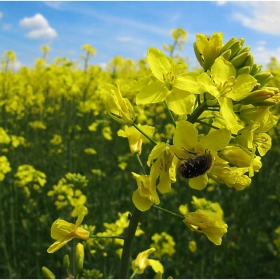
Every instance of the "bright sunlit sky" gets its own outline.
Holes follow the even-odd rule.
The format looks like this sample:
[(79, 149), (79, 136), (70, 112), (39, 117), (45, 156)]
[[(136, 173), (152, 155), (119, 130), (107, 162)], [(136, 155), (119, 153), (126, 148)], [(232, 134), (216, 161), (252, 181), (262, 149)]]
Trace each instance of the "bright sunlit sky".
[(254, 2), (208, 1), (204, 2), (194, 1), (155, 1), (151, 2), (147, 1), (140, 2), (130, 1), (113, 1), (109, 2), (103, 1), (77, 1), (46, 2), (42, 1), (20, 2), (0, 2), (0, 52), (1, 56), (7, 49), (15, 52), (17, 56), (17, 66), (33, 66), (36, 58), (41, 56), (40, 47), (45, 44), (50, 45), (49, 62), (53, 62), (56, 57), (66, 57), (72, 61), (78, 61), (82, 65), (80, 56), (83, 52), (80, 47), (85, 44), (91, 44), (97, 51), (96, 56), (90, 60), (90, 64), (105, 65), (117, 55), (137, 60), (145, 57), (147, 49), (152, 46), (162, 49), (164, 43), (171, 44), (171, 30), (180, 27), (187, 31), (187, 42), (181, 55), (189, 58), (190, 65), (197, 65), (193, 50), (193, 43), (198, 32), (209, 35), (215, 32), (223, 32), (225, 42), (232, 37), (245, 38), (245, 46), (249, 45), (257, 63), (262, 64), (265, 68), (271, 57), (276, 57), (280, 62), (280, 2), (270, 1)]

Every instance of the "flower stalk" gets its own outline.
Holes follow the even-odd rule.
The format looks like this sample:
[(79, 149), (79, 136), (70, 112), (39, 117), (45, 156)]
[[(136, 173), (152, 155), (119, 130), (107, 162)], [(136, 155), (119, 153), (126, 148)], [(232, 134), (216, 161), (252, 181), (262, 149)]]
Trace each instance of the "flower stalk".
[(122, 253), (120, 269), (120, 273), (119, 278), (122, 279), (127, 279), (129, 263), (130, 261), (131, 252), (131, 248), (132, 244), (140, 218), (141, 214), (141, 211), (136, 208), (135, 208), (134, 212), (131, 217), (127, 232), (127, 234), (124, 240), (124, 244)]

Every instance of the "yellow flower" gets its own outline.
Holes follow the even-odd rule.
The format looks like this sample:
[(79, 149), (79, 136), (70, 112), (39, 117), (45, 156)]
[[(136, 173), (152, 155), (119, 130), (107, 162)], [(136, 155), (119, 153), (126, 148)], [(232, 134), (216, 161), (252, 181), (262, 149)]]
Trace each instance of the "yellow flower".
[(102, 88), (101, 95), (107, 111), (110, 116), (115, 120), (123, 124), (131, 125), (134, 123), (135, 119), (135, 113), (133, 108), (131, 104), (127, 98), (123, 98), (122, 96), (118, 84), (116, 88), (116, 86), (109, 84), (105, 84)]
[(148, 167), (152, 165), (150, 173), (153, 178), (158, 181), (157, 188), (162, 194), (171, 191), (171, 183), (176, 182), (176, 165), (177, 161), (174, 161), (175, 157), (170, 145), (162, 142), (156, 145), (151, 152), (148, 158), (148, 163), (147, 161)]
[(195, 241), (190, 241), (189, 244), (189, 249), (192, 253), (196, 251), (197, 247), (197, 245)]
[[(155, 103), (166, 101), (170, 110), (179, 115), (188, 114), (192, 113), (195, 99), (194, 93), (195, 94), (203, 93), (197, 82), (197, 76), (200, 74), (196, 72), (186, 72), (180, 65), (175, 63), (162, 52), (154, 47), (148, 48), (147, 56), (147, 60), (154, 78), (146, 81), (146, 87), (144, 85), (136, 97), (136, 104), (141, 105)], [(142, 80), (139, 82), (142, 84)]]
[(196, 56), (198, 60), (202, 67), (206, 70), (210, 69), (216, 58), (220, 55), (220, 51), (222, 47), (223, 40), (223, 36), (222, 32), (217, 32), (219, 33), (213, 33), (211, 37), (207, 37), (206, 35), (202, 34), (197, 34), (196, 37), (196, 41), (194, 44), (194, 48)]
[(56, 134), (55, 133), (53, 137), (50, 141), (50, 143), (53, 145), (60, 145), (62, 142), (62, 137), (60, 135)]
[(68, 242), (74, 238), (78, 238), (83, 240), (87, 240), (89, 238), (90, 232), (80, 227), (85, 215), (87, 215), (88, 211), (88, 210), (85, 206), (81, 206), (78, 211), (78, 217), (76, 221), (76, 224), (73, 224), (59, 218), (54, 222), (51, 228), (51, 237), (57, 240), (48, 248), (47, 252), (49, 253), (53, 253), (58, 250), (62, 247)]
[(188, 209), (188, 205), (186, 204), (184, 205), (180, 205), (179, 208), (179, 212), (183, 215), (185, 216), (189, 211)]
[(158, 195), (156, 191), (156, 186), (154, 178), (150, 175), (151, 176), (144, 175), (140, 175), (133, 172), (132, 173), (133, 177), (135, 178), (137, 182), (138, 188), (133, 194), (132, 199), (135, 206), (141, 211), (147, 211), (154, 204), (158, 205), (160, 202)]
[[(117, 134), (122, 137), (126, 137), (128, 138), (130, 150), (132, 154), (138, 154), (140, 155), (142, 150), (142, 146), (143, 142), (149, 142), (149, 139), (148, 139), (134, 127), (129, 127), (126, 125), (124, 129), (125, 130), (119, 130)], [(140, 125), (137, 126), (145, 133), (150, 137), (154, 134), (155, 128), (151, 126), (138, 124)]]
[(221, 158), (229, 162), (229, 163), (238, 167), (250, 167), (250, 176), (252, 177), (254, 173), (255, 172), (253, 171), (258, 172), (262, 166), (261, 159), (261, 157), (257, 156), (251, 156), (239, 147), (235, 146), (227, 146), (218, 153)]
[[(216, 164), (216, 162), (219, 158), (216, 151), (223, 149), (229, 143), (231, 136), (230, 130), (223, 128), (219, 130), (210, 131), (207, 135), (198, 135), (198, 131), (195, 126), (195, 125), (187, 121), (181, 120), (176, 123), (176, 129), (173, 140), (174, 144), (171, 148), (172, 152), (176, 154), (176, 157), (174, 157), (174, 163), (177, 167), (181, 167), (189, 158), (195, 158), (192, 154), (194, 153), (200, 156), (210, 157), (212, 159), (209, 160), (211, 164), (203, 166), (196, 166), (192, 163), (188, 165), (193, 165), (193, 170), (187, 170), (190, 176), (192, 171), (195, 175), (187, 177), (184, 175), (183, 177), (190, 179), (188, 182), (190, 187), (194, 189), (201, 190), (205, 188), (208, 182), (208, 174), (211, 173), (213, 168)], [(195, 174), (202, 168), (209, 167), (203, 174), (201, 173), (197, 175)], [(182, 168), (177, 170), (182, 174)]]
[(28, 122), (29, 125), (34, 129), (40, 129), (45, 130), (47, 128), (45, 124), (43, 122), (39, 121), (36, 121), (32, 122)]
[(103, 128), (102, 131), (104, 138), (110, 141), (112, 140), (112, 132), (110, 127), (108, 126), (107, 126)]
[(136, 258), (132, 263), (132, 268), (134, 272), (137, 268), (137, 274), (142, 274), (144, 271), (148, 266), (151, 266), (156, 273), (160, 272), (163, 273), (164, 271), (164, 269), (162, 265), (159, 261), (151, 259), (149, 259), (147, 258), (151, 255), (150, 254), (157, 250), (155, 248), (151, 248), (138, 254)]
[(8, 160), (5, 156), (1, 156), (0, 159), (0, 181), (3, 181), (5, 177), (5, 174), (11, 171), (12, 170), (10, 166), (10, 164)]
[(161, 232), (161, 234), (156, 233), (150, 238), (155, 242), (151, 244), (151, 247), (155, 248), (156, 250), (154, 255), (158, 258), (160, 258), (165, 254), (172, 256), (171, 255), (175, 254), (175, 247), (176, 243), (174, 242), (173, 237), (165, 232)]
[(7, 133), (6, 132), (1, 126), (0, 128), (0, 143), (3, 144), (9, 144), (11, 140)]
[(213, 212), (206, 210), (199, 210), (199, 212), (191, 212), (187, 214), (184, 220), (184, 223), (192, 230), (200, 233), (204, 233), (210, 241), (214, 243), (216, 245), (221, 245), (222, 239), (222, 237), (227, 231), (228, 226), (224, 222), (219, 215)]
[(201, 210), (208, 210), (212, 212), (217, 214), (222, 220), (224, 215), (223, 211), (219, 203), (206, 200), (205, 198), (198, 198), (194, 196), (192, 196), (192, 204), (196, 209), (198, 213)]

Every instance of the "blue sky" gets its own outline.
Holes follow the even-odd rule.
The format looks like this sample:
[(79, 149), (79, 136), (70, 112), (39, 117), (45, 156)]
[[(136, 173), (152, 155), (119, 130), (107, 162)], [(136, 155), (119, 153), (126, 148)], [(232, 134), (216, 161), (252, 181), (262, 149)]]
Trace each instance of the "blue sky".
[(15, 66), (33, 66), (36, 58), (41, 56), (40, 47), (45, 44), (50, 45), (49, 62), (53, 62), (56, 57), (66, 57), (73, 61), (78, 61), (82, 65), (80, 56), (83, 52), (80, 47), (85, 44), (91, 44), (97, 51), (96, 56), (90, 60), (90, 64), (106, 65), (114, 56), (118, 55), (135, 60), (145, 57), (147, 49), (152, 46), (162, 49), (163, 44), (171, 44), (171, 30), (180, 27), (187, 31), (187, 42), (181, 55), (189, 58), (191, 66), (197, 64), (193, 50), (193, 43), (198, 32), (209, 35), (215, 32), (223, 32), (225, 42), (232, 37), (245, 38), (245, 45), (249, 45), (257, 63), (262, 64), (265, 68), (271, 57), (276, 57), (280, 62), (280, 2), (270, 1), (255, 2), (209, 1), (202, 2), (198, 1), (155, 1), (151, 2), (147, 1), (136, 2), (132, 1), (99, 1), (68, 1), (54, 2), (34, 1), (26, 2), (9, 1), (0, 3), (0, 56), (7, 50), (13, 50), (17, 56), (17, 62)]

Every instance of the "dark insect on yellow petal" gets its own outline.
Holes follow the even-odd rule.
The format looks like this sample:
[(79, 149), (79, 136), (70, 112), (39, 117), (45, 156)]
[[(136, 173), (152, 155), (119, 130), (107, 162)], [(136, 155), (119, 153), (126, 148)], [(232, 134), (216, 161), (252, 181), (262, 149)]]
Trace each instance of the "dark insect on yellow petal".
[(196, 177), (204, 174), (212, 167), (213, 159), (213, 158), (209, 151), (208, 153), (206, 152), (205, 154), (201, 154), (197, 155), (198, 154), (192, 153), (196, 156), (189, 158), (185, 159), (179, 158), (182, 162), (183, 163), (179, 166), (178, 171), (183, 177), (188, 179)]

